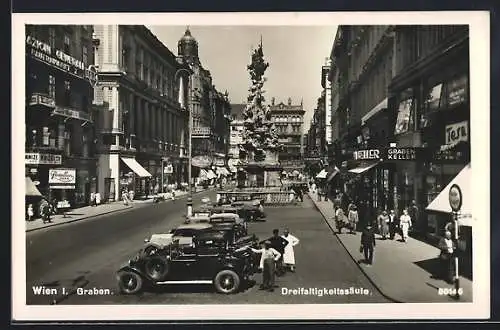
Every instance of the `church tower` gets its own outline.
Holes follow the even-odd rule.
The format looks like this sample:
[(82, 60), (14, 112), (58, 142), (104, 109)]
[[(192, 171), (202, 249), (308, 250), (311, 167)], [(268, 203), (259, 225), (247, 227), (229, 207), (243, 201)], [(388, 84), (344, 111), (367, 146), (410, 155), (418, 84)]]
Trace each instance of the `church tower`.
[(185, 32), (184, 36), (179, 40), (178, 45), (178, 55), (186, 60), (190, 63), (199, 63), (198, 52), (198, 43), (194, 37), (192, 36), (188, 26)]

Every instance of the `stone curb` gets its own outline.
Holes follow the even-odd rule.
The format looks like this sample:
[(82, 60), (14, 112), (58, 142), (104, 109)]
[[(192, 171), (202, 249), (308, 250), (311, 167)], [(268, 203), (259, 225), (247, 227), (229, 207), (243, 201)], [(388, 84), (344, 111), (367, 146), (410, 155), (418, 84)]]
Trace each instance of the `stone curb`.
[[(63, 222), (55, 223), (50, 224), (46, 226), (36, 228), (28, 229), (24, 232), (31, 232), (57, 226), (75, 222), (88, 219), (117, 212), (121, 211), (125, 211), (134, 207), (130, 205), (121, 209), (113, 210), (93, 215), (86, 216), (79, 218)], [(177, 200), (181, 200), (185, 198), (187, 198), (188, 194), (180, 196)], [(202, 190), (204, 191), (194, 192), (193, 195), (209, 191), (207, 190)], [(142, 206), (148, 203), (139, 203), (135, 204), (138, 205)], [(169, 202), (172, 200), (165, 200), (165, 202)]]
[(321, 210), (316, 203), (317, 203), (309, 193), (308, 196), (312, 201), (314, 206), (322, 216), (328, 226), (332, 232), (339, 242), (349, 255), (353, 261), (358, 267), (368, 280), (377, 290), (381, 295), (392, 302), (397, 303), (404, 303), (401, 301), (396, 299), (389, 296), (383, 292), (379, 285), (377, 285), (375, 281), (368, 274), (358, 262), (356, 258), (345, 245), (342, 240), (337, 234), (335, 228), (331, 225), (326, 216)]

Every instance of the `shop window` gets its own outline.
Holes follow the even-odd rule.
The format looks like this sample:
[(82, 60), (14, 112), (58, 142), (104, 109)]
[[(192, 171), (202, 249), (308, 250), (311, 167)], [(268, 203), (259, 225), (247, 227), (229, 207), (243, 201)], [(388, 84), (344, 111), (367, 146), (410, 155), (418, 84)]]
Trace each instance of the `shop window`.
[(444, 84), (440, 83), (432, 87), (427, 91), (426, 96), (424, 102), (426, 110), (427, 111), (434, 111), (439, 109), (440, 108), (442, 92), (443, 90), (443, 85)]
[(56, 37), (55, 28), (53, 27), (49, 27), (48, 32), (49, 30), (49, 44), (53, 49), (56, 48)]
[(70, 106), (71, 104), (71, 85), (70, 81), (65, 81), (64, 84), (64, 105), (66, 106)]
[(49, 142), (50, 136), (49, 128), (47, 127), (43, 127), (42, 134), (42, 142), (43, 146), (49, 146)]
[(83, 133), (82, 136), (82, 157), (87, 158), (89, 157), (89, 144), (88, 137), (86, 133)]
[(64, 37), (64, 52), (69, 55), (70, 55), (71, 49), (71, 43), (70, 36), (67, 34), (65, 34)]
[(85, 65), (85, 67), (88, 63), (88, 49), (86, 45), (85, 44), (82, 48), (82, 61)]
[(399, 103), (397, 120), (395, 129), (394, 134), (396, 135), (405, 133), (411, 130), (413, 125), (412, 114), (413, 116), (414, 101), (413, 97), (404, 99)]
[(467, 98), (468, 83), (468, 79), (467, 75), (462, 75), (452, 80), (447, 83), (446, 100), (448, 107), (452, 107), (466, 102)]
[(71, 156), (71, 132), (69, 131), (65, 131), (64, 134), (64, 151), (66, 156)]
[(49, 81), (48, 89), (48, 93), (49, 97), (50, 97), (55, 100), (56, 96), (56, 81), (55, 76), (49, 75), (48, 79)]
[(56, 131), (55, 129), (50, 129), (49, 132), (49, 146), (52, 148), (56, 148), (56, 140), (57, 136)]

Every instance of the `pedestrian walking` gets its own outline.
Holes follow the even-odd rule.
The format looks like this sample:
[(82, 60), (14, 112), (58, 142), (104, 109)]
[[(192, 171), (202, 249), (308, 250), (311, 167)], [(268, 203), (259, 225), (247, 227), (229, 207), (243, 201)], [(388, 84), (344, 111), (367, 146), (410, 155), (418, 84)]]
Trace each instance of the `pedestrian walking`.
[(34, 214), (33, 205), (31, 204), (29, 204), (27, 209), (27, 213), (28, 221), (32, 221)]
[(369, 265), (373, 264), (374, 249), (376, 245), (375, 235), (372, 228), (371, 224), (367, 224), (365, 228), (362, 233), (361, 238), (360, 252), (362, 252), (363, 253), (365, 262)]
[(441, 251), (439, 256), (440, 264), (440, 277), (444, 280), (450, 284), (453, 282), (454, 274), (454, 261), (453, 257), (455, 252), (456, 246), (451, 237), (451, 231), (446, 231), (444, 236), (439, 242), (438, 246)]
[(90, 197), (90, 206), (92, 207), (96, 206), (96, 199), (95, 192), (91, 192)]
[(250, 248), (253, 252), (261, 254), (260, 264), (259, 268), (262, 269), (263, 276), (262, 277), (262, 283), (259, 288), (262, 290), (274, 291), (275, 282), (276, 262), (280, 259), (282, 255), (276, 249), (272, 248), (272, 244), (269, 240), (262, 243), (262, 249), (256, 249)]
[(297, 186), (296, 185), (295, 190), (297, 194), (297, 196), (301, 203), (302, 201), (303, 203), (303, 197), (304, 193), (302, 188), (301, 186)]
[(386, 210), (382, 211), (378, 218), (378, 222), (379, 226), (380, 234), (384, 240), (388, 238), (387, 237), (389, 234), (389, 222), (390, 220), (388, 214)]
[(98, 192), (96, 192), (95, 195), (95, 202), (96, 206), (100, 205), (101, 203), (101, 194)]
[(288, 241), (279, 235), (279, 229), (274, 229), (273, 231), (273, 235), (268, 239), (266, 240), (271, 243), (271, 247), (280, 253), (280, 258), (277, 260), (277, 264), (276, 271), (279, 277), (280, 276), (284, 274), (283, 263), (283, 256), (285, 248), (289, 243)]
[(420, 219), (420, 214), (419, 209), (417, 205), (416, 200), (412, 200), (411, 204), (408, 209), (408, 212), (411, 219), (412, 223), (415, 227), (416, 230), (422, 231)]
[(121, 195), (124, 205), (127, 206), (128, 206), (129, 200), (129, 196), (126, 189), (125, 188), (122, 192), (122, 197)]
[(294, 247), (298, 245), (300, 241), (299, 240), (298, 238), (290, 234), (289, 229), (285, 227), (282, 237), (289, 242), (288, 243), (284, 248), (283, 261), (285, 268), (289, 269), (291, 272), (295, 272), (295, 260)]
[(348, 217), (350, 233), (352, 234), (356, 234), (355, 230), (356, 230), (358, 222), (359, 222), (359, 217), (357, 207), (354, 203), (349, 206), (349, 210)]
[(403, 215), (400, 218), (400, 225), (402, 238), (403, 242), (407, 242), (409, 229), (411, 228), (412, 224), (411, 218), (408, 213), (408, 209), (405, 208), (403, 211)]
[(176, 198), (175, 189), (172, 189), (171, 196), (171, 201), (174, 202), (175, 202), (175, 196)]
[(44, 202), (41, 206), (41, 213), (43, 221), (44, 224), (52, 222), (51, 218), (51, 214), (52, 212), (50, 204), (48, 202)]
[(397, 224), (397, 217), (394, 210), (390, 210), (389, 217), (389, 232), (390, 238), (392, 241), (395, 237), (396, 230), (398, 225)]
[(337, 206), (336, 209), (335, 214), (335, 218), (336, 226), (338, 230), (338, 233), (341, 234), (342, 232), (342, 228), (346, 227), (346, 217), (343, 210), (340, 206)]

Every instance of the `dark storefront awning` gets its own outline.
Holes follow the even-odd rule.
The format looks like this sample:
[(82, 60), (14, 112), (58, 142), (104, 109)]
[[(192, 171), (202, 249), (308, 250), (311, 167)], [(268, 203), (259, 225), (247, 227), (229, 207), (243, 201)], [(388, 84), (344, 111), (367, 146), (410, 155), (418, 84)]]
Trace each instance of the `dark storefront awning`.
[(126, 157), (120, 157), (127, 166), (135, 173), (140, 177), (151, 177), (152, 175), (137, 162), (134, 158)]
[(348, 171), (348, 172), (356, 174), (361, 174), (367, 171), (376, 166), (381, 162), (379, 161), (372, 161), (374, 162), (369, 162), (361, 164), (356, 167), (349, 170)]
[(329, 182), (341, 171), (335, 166), (333, 169), (328, 172), (327, 178), (327, 182)]
[(42, 195), (34, 183), (29, 177), (25, 177), (25, 190), (26, 188), (25, 196), (36, 197), (43, 197)]

